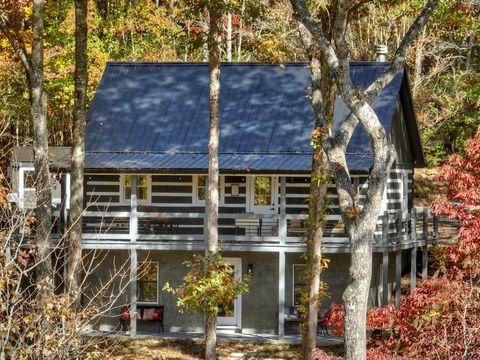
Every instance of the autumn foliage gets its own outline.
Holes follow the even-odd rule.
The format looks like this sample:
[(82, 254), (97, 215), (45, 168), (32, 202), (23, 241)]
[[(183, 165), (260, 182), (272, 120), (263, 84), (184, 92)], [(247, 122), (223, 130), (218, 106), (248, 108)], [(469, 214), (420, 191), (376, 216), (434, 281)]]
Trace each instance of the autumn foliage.
[[(435, 214), (447, 216), (460, 224), (457, 244), (436, 248), (433, 254), (438, 271), (433, 276), (420, 283), (416, 289), (411, 291), (402, 298), (401, 306), (397, 310), (392, 304), (370, 310), (367, 317), (367, 329), (370, 335), (367, 357), (372, 360), (391, 359), (480, 359), (480, 130), (475, 137), (468, 142), (464, 156), (452, 155), (447, 164), (440, 169), (438, 179), (446, 184), (448, 190), (446, 194), (434, 202), (432, 209)], [(332, 333), (339, 335), (343, 335), (343, 313), (340, 305), (335, 304), (329, 324), (333, 327)]]
[(452, 155), (447, 164), (440, 169), (438, 179), (447, 185), (448, 192), (433, 204), (432, 209), (436, 215), (445, 215), (459, 223), (458, 240), (456, 244), (437, 249), (433, 254), (439, 270), (434, 276), (420, 283), (418, 287), (403, 297), (400, 309), (395, 309), (392, 305), (371, 310), (368, 315), (368, 328), (380, 335), (376, 338), (372, 335), (369, 354), (371, 359), (395, 358), (404, 359), (480, 359), (480, 176), (480, 131), (475, 138), (469, 141), (464, 156)]
[(177, 306), (180, 312), (187, 311), (206, 314), (212, 314), (217, 315), (221, 310), (225, 310), (229, 316), (232, 310), (230, 306), (238, 295), (248, 291), (248, 286), (251, 278), (249, 274), (244, 274), (242, 281), (236, 278), (232, 266), (218, 253), (210, 253), (204, 257), (199, 255), (194, 255), (193, 260), (184, 262), (184, 264), (189, 270), (185, 276), (182, 283), (176, 288), (172, 287), (167, 281), (163, 289), (177, 296)]

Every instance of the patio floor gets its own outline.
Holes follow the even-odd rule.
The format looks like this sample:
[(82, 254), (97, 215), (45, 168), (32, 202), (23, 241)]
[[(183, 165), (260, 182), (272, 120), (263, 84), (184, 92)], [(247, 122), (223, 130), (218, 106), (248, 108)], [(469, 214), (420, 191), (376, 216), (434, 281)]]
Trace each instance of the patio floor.
[[(139, 339), (164, 339), (187, 340), (194, 340), (199, 341), (204, 339), (204, 334), (201, 332), (162, 332), (158, 333), (146, 332), (139, 332), (133, 337), (130, 336), (128, 332), (112, 331), (104, 331), (90, 330), (87, 335), (93, 336), (124, 337)], [(264, 334), (230, 333), (217, 332), (218, 341), (223, 342), (245, 342), (268, 343), (276, 343), (299, 344), (301, 343), (301, 335), (285, 335), (284, 340), (279, 340), (278, 335), (272, 334)], [(325, 346), (338, 345), (343, 343), (343, 337), (330, 335), (326, 336), (317, 336), (317, 346)]]

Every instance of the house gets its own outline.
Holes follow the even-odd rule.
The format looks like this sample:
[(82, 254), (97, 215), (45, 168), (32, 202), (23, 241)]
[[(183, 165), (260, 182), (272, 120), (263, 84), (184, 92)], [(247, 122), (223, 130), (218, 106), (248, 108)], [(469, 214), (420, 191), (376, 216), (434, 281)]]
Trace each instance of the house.
[[(209, 103), (208, 63), (108, 63), (104, 74), (89, 109), (86, 133), (84, 248), (108, 252), (107, 261), (100, 265), (90, 282), (101, 281), (113, 266), (129, 261), (132, 273), (144, 273), (125, 296), (127, 303), (165, 305), (165, 327), (167, 331), (190, 331), (203, 329), (202, 316), (177, 313), (174, 298), (161, 290), (166, 281), (174, 286), (180, 282), (187, 269), (181, 264), (206, 248), (204, 231), (206, 186)], [(310, 70), (302, 63), (271, 64), (229, 63), (222, 65), (221, 83), (219, 240), (225, 257), (230, 261), (238, 278), (248, 271), (253, 274), (249, 292), (238, 297), (233, 305), (233, 316), (219, 316), (219, 326), (244, 332), (277, 332), (282, 338), (289, 307), (298, 303), (297, 291), (302, 285), (305, 222), (308, 205), (309, 179), (312, 150), (310, 144), (313, 116), (308, 96)], [(424, 274), (429, 231), (426, 214), (415, 214), (413, 207), (413, 170), (425, 164), (406, 71), (402, 69), (380, 95), (373, 107), (396, 150), (396, 159), (390, 171), (374, 248), (373, 273), (369, 302), (371, 306), (386, 303), (393, 292), (399, 302), (401, 269), (411, 262), (412, 280), (416, 279), (417, 249), (422, 249)], [(324, 252), (331, 262), (321, 278), (328, 284), (331, 297), (326, 302), (339, 301), (347, 284), (350, 246), (341, 221), (335, 189), (332, 184), (329, 188), (330, 203), (324, 239)], [(359, 124), (348, 146), (347, 161), (359, 196), (364, 196), (372, 157), (368, 137)], [(386, 64), (377, 62), (357, 62), (350, 67), (355, 86), (366, 87), (385, 69)], [(19, 200), (27, 192), (22, 181), (32, 169), (31, 156), (19, 150), (14, 161)], [(64, 216), (68, 209), (68, 164), (51, 165), (64, 170), (62, 180), (66, 203), (59, 216)], [(334, 129), (348, 114), (348, 110), (340, 99), (336, 99)], [(138, 329), (145, 329), (149, 324), (138, 323)], [(109, 320), (112, 326), (118, 321), (116, 316)]]

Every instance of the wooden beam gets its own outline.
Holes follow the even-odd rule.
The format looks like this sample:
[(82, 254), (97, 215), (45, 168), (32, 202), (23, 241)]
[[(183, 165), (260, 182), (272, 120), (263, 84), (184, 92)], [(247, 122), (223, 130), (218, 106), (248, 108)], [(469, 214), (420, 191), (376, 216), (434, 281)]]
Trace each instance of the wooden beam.
[(133, 244), (137, 241), (138, 233), (138, 224), (137, 201), (137, 195), (138, 175), (131, 175), (131, 208), (129, 216), (129, 230), (130, 240)]
[(137, 280), (138, 274), (137, 265), (138, 267), (137, 258), (137, 251), (134, 247), (130, 252), (130, 334), (132, 337), (136, 335), (137, 331)]
[(284, 245), (286, 241), (287, 234), (287, 230), (286, 207), (286, 179), (284, 176), (280, 177), (280, 208), (279, 229), (279, 233), (278, 233), (281, 246), (282, 245)]
[(279, 267), (278, 290), (278, 300), (279, 298), (278, 305), (278, 330), (279, 340), (283, 340), (285, 335), (285, 326), (284, 328), (285, 322), (285, 251), (279, 251)]
[(428, 245), (424, 245), (422, 248), (422, 279), (425, 280), (428, 276)]
[(399, 250), (400, 251), (396, 251), (395, 256), (395, 286), (395, 304), (397, 308), (400, 307), (401, 299), (401, 272), (402, 268), (401, 257), (401, 251)]
[[(138, 273), (137, 251), (135, 247), (132, 247), (130, 254), (130, 266), (131, 270), (130, 279), (130, 309), (131, 313), (130, 320), (130, 332), (131, 336), (135, 336), (137, 331), (137, 283)], [(129, 222), (129, 229), (130, 241), (133, 246), (136, 242), (138, 233), (137, 200), (137, 195), (138, 175), (132, 175), (131, 180), (131, 208)]]
[(436, 215), (434, 215), (433, 218), (433, 237), (432, 242), (434, 245), (437, 244), (439, 237), (439, 217)]
[(411, 239), (414, 245), (411, 250), (411, 289), (416, 289), (417, 273), (417, 235), (416, 231), (417, 225), (417, 213), (415, 208), (413, 208), (411, 214), (410, 223), (410, 227)]
[(388, 303), (389, 293), (388, 285), (389, 281), (388, 282), (389, 274), (389, 255), (388, 251), (383, 251), (382, 266), (382, 306), (387, 304)]
[(411, 259), (411, 289), (415, 289), (416, 288), (416, 284), (417, 262), (416, 263), (417, 256), (417, 248), (416, 246), (411, 249), (410, 257)]

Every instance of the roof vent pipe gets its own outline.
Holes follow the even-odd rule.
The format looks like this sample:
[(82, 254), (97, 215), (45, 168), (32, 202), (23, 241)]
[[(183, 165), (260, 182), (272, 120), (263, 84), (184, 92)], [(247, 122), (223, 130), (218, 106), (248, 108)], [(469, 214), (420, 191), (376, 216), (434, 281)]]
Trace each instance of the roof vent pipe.
[(377, 56), (376, 61), (379, 62), (385, 62), (386, 60), (386, 55), (388, 52), (388, 50), (387, 45), (383, 44), (379, 44), (377, 45), (376, 46), (376, 54)]

